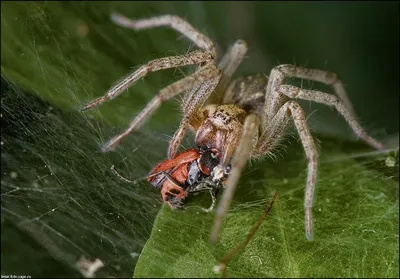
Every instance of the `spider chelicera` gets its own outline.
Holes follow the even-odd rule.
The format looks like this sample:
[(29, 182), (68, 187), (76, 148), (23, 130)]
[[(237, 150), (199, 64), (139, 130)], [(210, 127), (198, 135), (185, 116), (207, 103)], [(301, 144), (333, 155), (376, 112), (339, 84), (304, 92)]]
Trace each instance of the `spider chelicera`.
[[(243, 77), (231, 81), (231, 77), (243, 59), (247, 51), (247, 43), (241, 39), (234, 43), (222, 58), (218, 57), (214, 43), (206, 36), (180, 17), (169, 15), (133, 20), (117, 14), (112, 14), (112, 21), (121, 26), (137, 30), (163, 26), (171, 27), (191, 40), (199, 49), (183, 55), (160, 58), (147, 63), (115, 84), (105, 95), (84, 106), (82, 110), (90, 109), (118, 96), (138, 80), (151, 72), (190, 65), (200, 65), (195, 72), (161, 89), (156, 95), (136, 117), (125, 131), (112, 139), (102, 149), (107, 151), (113, 148), (125, 137), (135, 130), (164, 102), (185, 91), (182, 103), (183, 118), (169, 145), (168, 155), (170, 159), (174, 158), (186, 131), (191, 128), (195, 133), (195, 146), (206, 146), (219, 150), (222, 154), (220, 164), (213, 170), (213, 180), (216, 181), (225, 175), (225, 167), (231, 164), (231, 169), (222, 198), (218, 206), (210, 240), (215, 243), (225, 214), (230, 204), (242, 171), (249, 159), (264, 156), (271, 153), (283, 137), (284, 131), (291, 118), (299, 134), (308, 162), (308, 169), (305, 190), (305, 223), (306, 237), (311, 241), (313, 233), (312, 211), (318, 159), (318, 152), (306, 120), (304, 111), (294, 99), (307, 100), (334, 107), (344, 118), (357, 136), (376, 149), (384, 149), (384, 145), (368, 135), (357, 121), (351, 104), (342, 83), (335, 73), (317, 69), (309, 69), (287, 64), (277, 66), (271, 70), (269, 77), (262, 74)], [(285, 79), (290, 77), (310, 80), (332, 86), (336, 95), (301, 88), (285, 84)]]

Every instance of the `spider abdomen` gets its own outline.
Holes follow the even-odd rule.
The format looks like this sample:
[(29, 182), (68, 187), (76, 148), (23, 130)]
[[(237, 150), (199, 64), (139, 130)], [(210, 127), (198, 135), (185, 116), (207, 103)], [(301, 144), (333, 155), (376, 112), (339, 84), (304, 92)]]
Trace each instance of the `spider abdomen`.
[(266, 87), (267, 87), (268, 79), (265, 75), (259, 74), (255, 75), (247, 76), (240, 77), (231, 82), (226, 92), (226, 96), (224, 99), (224, 103), (229, 103), (234, 104), (247, 112), (247, 114), (254, 113), (258, 115), (262, 115), (265, 101)]

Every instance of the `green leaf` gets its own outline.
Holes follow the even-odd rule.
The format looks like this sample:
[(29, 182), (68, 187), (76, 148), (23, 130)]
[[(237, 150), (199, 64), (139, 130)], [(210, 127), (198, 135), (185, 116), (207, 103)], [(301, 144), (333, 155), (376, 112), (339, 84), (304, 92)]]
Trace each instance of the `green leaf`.
[[(136, 266), (134, 277), (218, 277), (222, 275), (213, 272), (213, 267), (218, 265), (223, 256), (244, 240), (262, 214), (266, 204), (275, 189), (279, 194), (272, 210), (245, 250), (238, 253), (228, 264), (227, 273), (229, 277), (399, 277), (399, 253), (398, 184), (397, 177), (398, 157), (396, 167), (387, 167), (385, 161), (388, 155), (375, 155), (370, 151), (361, 159), (352, 158), (357, 154), (361, 154), (362, 149), (353, 147), (344, 152), (344, 148), (348, 143), (341, 144), (325, 138), (322, 144), (314, 211), (314, 240), (310, 242), (306, 240), (304, 229), (303, 199), (306, 163), (300, 146), (296, 144), (285, 152), (285, 159), (275, 162), (268, 160), (253, 164), (246, 171), (241, 180), (232, 206), (224, 221), (218, 245), (212, 247), (208, 241), (214, 215), (202, 212), (197, 198), (190, 199), (187, 210), (180, 212), (171, 210), (168, 206), (164, 205), (157, 217), (150, 237), (143, 250)], [(205, 207), (209, 199), (206, 195), (201, 201)]]
[[(134, 179), (144, 177), (154, 165), (165, 159), (168, 143), (180, 120), (181, 114), (177, 100), (166, 102), (142, 128), (123, 142), (115, 152), (101, 153), (101, 145), (125, 128), (157, 91), (193, 71), (195, 66), (153, 73), (133, 86), (117, 98), (91, 111), (80, 113), (79, 108), (89, 101), (104, 94), (111, 85), (134, 69), (155, 58), (186, 53), (194, 45), (173, 30), (162, 28), (138, 32), (117, 26), (110, 21), (110, 14), (115, 11), (133, 19), (165, 14), (174, 14), (185, 18), (194, 26), (214, 40), (223, 52), (238, 38), (246, 39), (250, 51), (235, 75), (262, 73), (268, 75), (273, 66), (284, 63), (292, 63), (313, 68), (325, 69), (338, 73), (345, 85), (362, 125), (368, 133), (380, 139), (398, 133), (399, 85), (398, 48), (398, 3), (390, 2), (340, 3), (308, 2), (214, 2), (187, 1), (175, 2), (73, 1), (21, 2), (1, 1), (1, 76), (12, 83), (12, 90), (5, 94), (2, 87), (2, 205), (2, 274), (28, 273), (34, 277), (76, 277), (76, 263), (82, 254), (92, 259), (99, 258), (106, 264), (96, 276), (122, 277), (131, 275), (137, 259), (149, 235), (161, 204), (160, 194), (145, 182), (133, 187), (117, 179), (109, 170), (112, 164), (125, 176)], [(230, 232), (234, 237), (226, 246), (208, 247), (207, 242), (213, 215), (195, 214), (196, 223), (190, 208), (184, 213), (173, 212), (178, 232), (189, 238), (199, 231), (186, 231), (189, 223), (203, 232), (202, 237), (190, 242), (191, 254), (209, 257), (211, 267), (231, 248), (243, 239), (260, 214), (273, 189), (279, 192), (279, 201), (250, 245), (257, 243), (257, 236), (265, 235), (265, 229), (276, 224), (277, 210), (295, 215), (294, 223), (305, 251), (314, 245), (304, 241), (302, 204), (305, 164), (301, 146), (296, 145), (285, 157), (284, 161), (252, 163), (243, 178), (230, 214), (249, 218), (239, 231), (224, 224), (222, 236)], [(355, 137), (345, 121), (327, 107), (304, 102), (310, 128), (318, 134), (346, 140)], [(167, 254), (180, 258), (186, 267), (160, 265), (159, 269), (199, 274), (202, 267), (191, 257), (180, 256), (178, 247)], [(376, 175), (385, 180), (389, 176), (399, 177), (386, 169), (397, 169), (398, 164), (391, 168), (371, 157), (371, 164), (379, 167)], [(315, 208), (316, 243), (326, 238), (320, 228), (326, 221)], [(316, 198), (317, 206), (327, 198), (322, 195), (324, 179), (335, 181), (336, 177), (320, 176)], [(371, 151), (354, 147), (345, 150), (346, 143), (339, 143), (344, 150), (331, 152), (335, 156)], [(202, 195), (188, 201), (190, 205), (201, 202), (208, 207), (209, 197)], [(304, 81), (304, 87), (332, 92), (330, 88)], [(242, 261), (242, 252), (229, 265), (229, 275), (236, 274), (230, 266)], [(349, 180), (342, 183), (348, 186), (342, 194), (353, 195)], [(184, 148), (193, 147), (193, 137), (184, 140)], [(390, 210), (390, 204), (379, 207), (381, 211)], [(148, 241), (141, 262), (148, 255)], [(339, 269), (343, 265), (337, 261), (331, 264)], [(374, 168), (356, 161), (369, 171)], [(296, 200), (285, 202), (293, 193)], [(329, 156), (330, 146), (322, 151)], [(250, 260), (259, 262), (258, 257), (250, 256)], [(141, 263), (135, 273), (145, 268)], [(332, 193), (340, 190), (333, 184)], [(393, 201), (396, 194), (386, 195)], [(377, 240), (377, 247), (385, 247)]]

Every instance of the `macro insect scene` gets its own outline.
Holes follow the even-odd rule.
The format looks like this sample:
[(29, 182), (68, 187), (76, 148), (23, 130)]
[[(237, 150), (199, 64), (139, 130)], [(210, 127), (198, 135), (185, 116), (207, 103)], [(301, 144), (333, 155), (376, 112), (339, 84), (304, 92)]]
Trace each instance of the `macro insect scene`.
[(399, 277), (399, 228), (398, 124), (399, 114), (399, 2), (393, 2), (188, 2), (1, 2), (2, 107), (1, 216), (1, 274), (38, 277), (373, 277)]

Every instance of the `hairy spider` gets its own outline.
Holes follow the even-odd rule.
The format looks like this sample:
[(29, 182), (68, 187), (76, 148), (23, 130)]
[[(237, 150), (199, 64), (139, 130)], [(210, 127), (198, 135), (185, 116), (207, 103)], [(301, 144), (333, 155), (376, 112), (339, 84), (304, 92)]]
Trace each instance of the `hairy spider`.
[[(182, 104), (183, 118), (169, 145), (168, 155), (170, 159), (174, 158), (185, 133), (189, 128), (195, 131), (195, 146), (206, 146), (221, 151), (222, 157), (219, 165), (214, 168), (214, 180), (218, 180), (224, 173), (226, 167), (230, 162), (232, 168), (221, 200), (218, 206), (210, 240), (215, 243), (225, 214), (229, 206), (243, 169), (250, 158), (260, 157), (272, 152), (281, 138), (288, 123), (292, 118), (299, 134), (308, 162), (308, 168), (305, 192), (305, 222), (306, 238), (312, 240), (312, 209), (316, 179), (318, 153), (313, 138), (307, 125), (304, 111), (294, 99), (308, 100), (334, 107), (346, 120), (357, 136), (373, 147), (379, 149), (385, 149), (382, 144), (368, 135), (358, 123), (342, 83), (336, 74), (322, 70), (304, 68), (293, 65), (279, 65), (271, 70), (269, 77), (261, 74), (239, 78), (231, 82), (231, 77), (243, 59), (247, 51), (247, 44), (242, 40), (236, 41), (222, 58), (217, 57), (216, 49), (212, 41), (180, 17), (167, 15), (136, 20), (132, 20), (120, 15), (112, 14), (112, 21), (121, 26), (137, 30), (163, 26), (168, 26), (189, 38), (189, 39), (200, 48), (184, 55), (168, 57), (152, 60), (118, 82), (103, 96), (94, 100), (81, 109), (86, 110), (92, 108), (118, 96), (139, 79), (151, 72), (172, 68), (198, 64), (198, 68), (194, 73), (183, 78), (162, 89), (135, 118), (124, 132), (110, 140), (102, 149), (106, 151), (116, 146), (122, 139), (135, 130), (164, 102), (185, 91)], [(306, 79), (332, 86), (337, 96), (317, 91), (308, 90), (285, 84), (286, 77)]]

